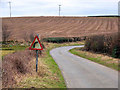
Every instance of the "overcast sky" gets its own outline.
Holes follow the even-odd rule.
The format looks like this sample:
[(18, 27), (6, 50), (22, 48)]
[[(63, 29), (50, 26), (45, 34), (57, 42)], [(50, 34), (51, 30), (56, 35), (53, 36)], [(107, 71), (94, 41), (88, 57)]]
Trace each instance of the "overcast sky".
[(118, 13), (118, 4), (119, 0), (1, 0), (0, 3), (0, 17), (9, 17), (9, 6), (8, 2), (11, 1), (12, 3), (12, 15), (13, 17), (20, 16), (58, 16), (58, 12), (59, 8), (58, 10), (58, 5), (62, 5), (61, 8), (61, 16), (80, 16), (97, 15), (117, 15)]

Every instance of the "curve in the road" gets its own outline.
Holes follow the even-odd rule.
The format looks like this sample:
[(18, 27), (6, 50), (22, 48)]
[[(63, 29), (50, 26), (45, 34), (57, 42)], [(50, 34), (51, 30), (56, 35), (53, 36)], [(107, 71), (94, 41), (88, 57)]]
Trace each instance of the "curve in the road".
[(71, 49), (77, 47), (84, 47), (82, 46), (64, 46), (66, 47), (62, 47), (56, 48), (50, 51), (50, 53), (53, 58), (58, 65), (61, 70), (65, 80), (68, 88), (118, 88), (118, 72), (114, 70), (104, 66), (91, 61), (80, 57), (72, 54), (68, 51)]

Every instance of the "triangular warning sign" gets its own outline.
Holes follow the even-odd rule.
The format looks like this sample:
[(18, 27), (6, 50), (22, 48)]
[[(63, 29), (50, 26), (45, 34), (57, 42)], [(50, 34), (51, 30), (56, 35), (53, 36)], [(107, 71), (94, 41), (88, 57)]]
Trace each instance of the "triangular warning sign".
[(43, 48), (37, 35), (34, 39), (34, 40), (29, 48), (31, 50), (43, 50)]

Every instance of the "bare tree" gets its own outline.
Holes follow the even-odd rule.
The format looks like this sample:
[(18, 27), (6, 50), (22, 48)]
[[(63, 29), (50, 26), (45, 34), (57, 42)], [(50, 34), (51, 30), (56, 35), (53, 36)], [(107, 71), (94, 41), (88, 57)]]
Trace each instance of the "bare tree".
[(29, 41), (28, 40), (28, 32), (25, 32), (23, 37), (25, 42)]
[(32, 43), (34, 39), (34, 35), (33, 31), (30, 35), (30, 40)]
[(7, 42), (9, 35), (10, 37), (11, 32), (9, 31), (8, 30), (8, 26), (7, 25), (3, 25), (2, 28), (2, 41), (6, 43), (6, 40)]

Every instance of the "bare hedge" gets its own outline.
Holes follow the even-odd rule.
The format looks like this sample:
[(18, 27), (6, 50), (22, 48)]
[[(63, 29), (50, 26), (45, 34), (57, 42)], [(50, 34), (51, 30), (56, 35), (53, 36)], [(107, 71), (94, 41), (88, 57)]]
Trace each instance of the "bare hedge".
[(107, 35), (109, 34), (105, 35), (97, 35), (91, 36), (86, 38), (85, 48), (87, 51), (91, 51), (103, 53), (106, 53), (116, 58), (120, 58), (120, 41), (119, 43), (120, 38), (118, 33), (113, 33), (115, 34), (111, 34)]

